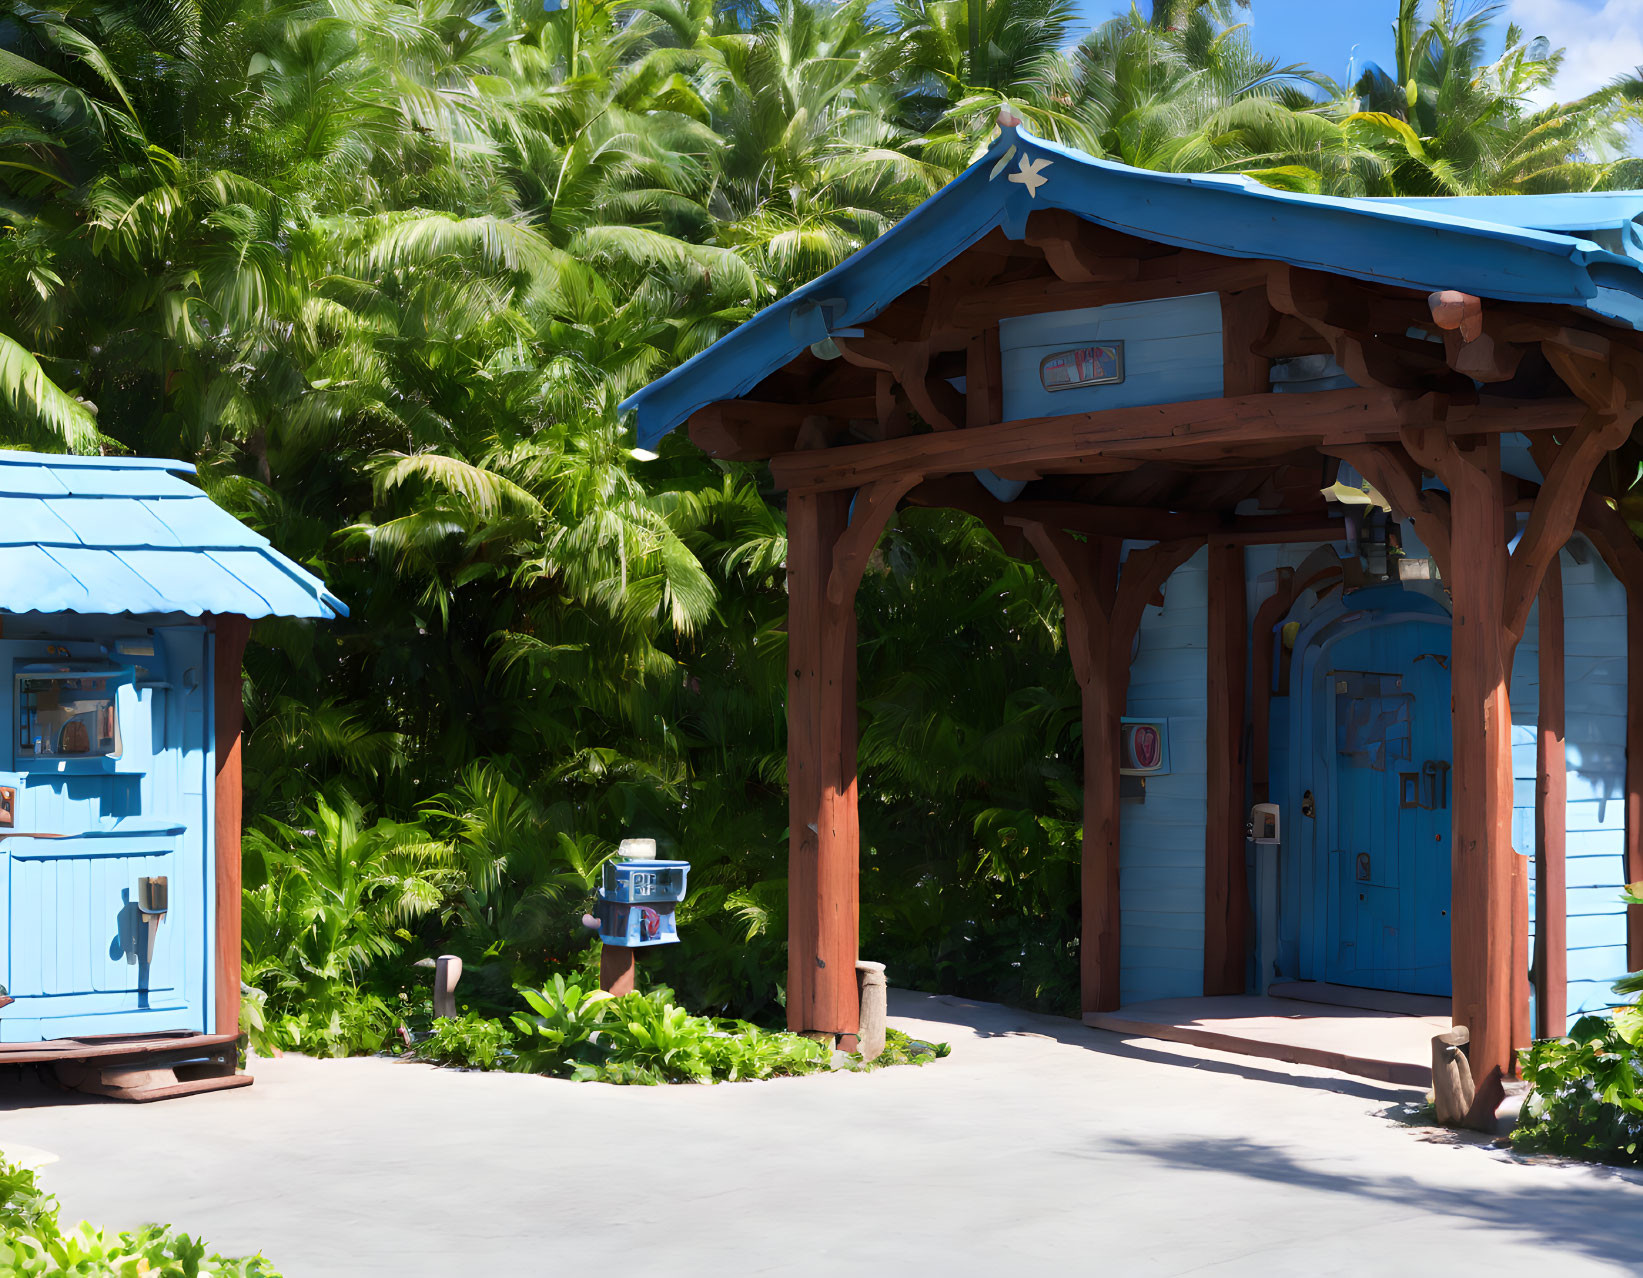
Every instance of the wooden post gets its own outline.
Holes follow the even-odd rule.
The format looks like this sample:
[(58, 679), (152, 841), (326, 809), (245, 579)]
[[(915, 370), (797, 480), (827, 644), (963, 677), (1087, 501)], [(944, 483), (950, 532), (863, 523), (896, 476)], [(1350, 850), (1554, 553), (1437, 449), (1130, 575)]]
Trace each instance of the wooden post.
[(457, 1014), (454, 992), (463, 972), (463, 963), (460, 957), (452, 955), (440, 955), (436, 961), (433, 995), (433, 1013), (436, 1018), (455, 1018)]
[(1245, 989), (1249, 913), (1245, 856), (1245, 761), (1243, 757), (1247, 620), (1243, 546), (1212, 539), (1209, 544), (1207, 708), (1207, 749), (1205, 862), (1204, 991), (1206, 995), (1239, 994)]
[(1566, 866), (1567, 780), (1565, 742), (1565, 675), (1564, 608), (1560, 559), (1554, 557), (1548, 565), (1539, 596), (1538, 664), (1539, 686), (1537, 741), (1535, 932), (1534, 975), (1537, 1037), (1560, 1037), (1567, 1029), (1567, 917)]
[(857, 1048), (865, 1060), (873, 1061), (884, 1052), (887, 1038), (887, 981), (884, 964), (870, 961), (859, 961), (856, 965), (860, 992), (860, 1021)]
[(636, 985), (636, 951), (631, 947), (602, 944), (600, 954), (600, 989), (617, 997), (634, 992)]
[(1446, 460), (1441, 475), (1451, 494), (1451, 539), (1453, 751), (1451, 954), (1454, 1022), (1471, 1032), (1471, 1069), (1478, 1086), (1477, 1102), (1493, 1108), (1501, 1095), (1501, 1079), (1512, 1070), (1513, 982), (1511, 825), (1513, 798), (1509, 693), (1510, 657), (1503, 621), (1508, 550), (1502, 532), (1505, 516), (1496, 440), (1490, 439)]
[(1121, 723), (1129, 684), (1131, 647), (1145, 609), (1173, 572), (1202, 544), (1194, 539), (1160, 543), (1131, 553), (1120, 574), (1121, 540), (1115, 537), (1070, 537), (1066, 531), (1042, 520), (1006, 517), (1007, 525), (1019, 528), (1057, 583), (1062, 596), (1066, 640), (1073, 669), (1081, 690), (1084, 796), (1082, 855), (1080, 969), (1081, 1007), (1084, 1014), (1118, 1009), (1121, 1001), (1121, 928), (1119, 751)]
[(853, 1038), (857, 1033), (859, 1013), (856, 972), (859, 931), (859, 834), (857, 804), (856, 592), (869, 555), (901, 497), (924, 477), (914, 469), (847, 491), (794, 491), (788, 499), (789, 815), (789, 942), (788, 1025), (793, 1031)]
[(215, 900), (215, 1002), (213, 1022), (217, 1034), (238, 1034), (241, 998), (242, 863), (241, 858), (242, 814), (243, 657), (251, 622), (242, 616), (219, 615), (214, 624), (213, 708), (215, 741), (214, 822)]
[(1257, 610), (1251, 633), (1252, 744), (1250, 754), (1251, 793), (1253, 802), (1267, 802), (1270, 796), (1270, 706), (1272, 694), (1274, 649), (1272, 630), (1292, 606), (1297, 592), (1293, 569), (1279, 568), (1273, 591)]
[(793, 493), (788, 502), (789, 668), (790, 906), (788, 1024), (795, 1031), (855, 1034), (858, 1012), (855, 970), (859, 908), (855, 751), (856, 679), (853, 589), (848, 610), (828, 605), (827, 591), (836, 546), (848, 524), (851, 493)]
[(1469, 1030), (1463, 1026), (1458, 1026), (1432, 1038), (1433, 1099), (1438, 1123), (1447, 1126), (1462, 1126), (1473, 1108), (1476, 1093), (1466, 1049), (1469, 1039)]

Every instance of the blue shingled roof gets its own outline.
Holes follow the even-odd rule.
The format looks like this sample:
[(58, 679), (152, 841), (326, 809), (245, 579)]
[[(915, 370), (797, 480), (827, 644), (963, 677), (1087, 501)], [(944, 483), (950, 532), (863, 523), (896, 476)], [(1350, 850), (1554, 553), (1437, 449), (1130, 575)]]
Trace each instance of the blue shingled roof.
[(1116, 164), (1006, 126), (983, 157), (878, 238), (832, 270), (771, 305), (705, 350), (624, 401), (621, 408), (636, 410), (638, 441), (648, 448), (704, 405), (740, 397), (828, 332), (862, 324), (997, 227), (1019, 240), (1034, 209), (1065, 208), (1092, 222), (1156, 241), (1228, 256), (1276, 260), (1376, 282), (1429, 290), (1448, 288), (1500, 300), (1570, 306), (1622, 326), (1643, 330), (1643, 192), (1453, 199), (1351, 199), (1282, 192), (1240, 176), (1163, 173)]
[(275, 550), (267, 540), (238, 521), (181, 476), (194, 474), (194, 466), (171, 460), (50, 455), (0, 450), (0, 613), (28, 612), (229, 614), (250, 617), (330, 618), (347, 614), (347, 608), (321, 581)]

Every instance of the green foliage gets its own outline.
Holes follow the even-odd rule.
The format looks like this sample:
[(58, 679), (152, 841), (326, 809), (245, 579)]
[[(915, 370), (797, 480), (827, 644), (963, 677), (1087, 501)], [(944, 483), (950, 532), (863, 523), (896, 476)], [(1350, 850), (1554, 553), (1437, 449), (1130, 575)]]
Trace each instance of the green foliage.
[(769, 1032), (744, 1022), (694, 1016), (672, 1002), (673, 992), (665, 988), (615, 997), (596, 989), (589, 992), (556, 976), (552, 984), (538, 991), (520, 990), (530, 1012), (512, 1018), (521, 1038), (517, 1068), (581, 1080), (629, 1084), (735, 1081), (814, 1072), (830, 1067), (830, 1054), (814, 1041), (785, 1032)]
[(57, 1200), (39, 1189), (33, 1171), (0, 1160), (0, 1272), (19, 1276), (71, 1274), (92, 1278), (190, 1278), (212, 1274), (224, 1278), (278, 1278), (278, 1272), (260, 1255), (239, 1259), (207, 1254), (205, 1244), (163, 1226), (146, 1226), (138, 1230), (115, 1233), (82, 1222), (77, 1228), (65, 1228), (60, 1222)]
[(439, 1064), (486, 1070), (506, 1067), (510, 1059), (515, 1036), (503, 1022), (485, 1017), (471, 1009), (459, 1017), (434, 1019), (426, 1036), (416, 1042), (410, 1050), (417, 1058)]
[[(1512, 1140), (1515, 1147), (1628, 1165), (1643, 1165), (1643, 1006), (1636, 996), (1643, 995), (1643, 972), (1633, 972), (1615, 984), (1616, 994), (1634, 996), (1632, 1002), (1612, 1008), (1610, 1014), (1582, 1016), (1564, 1037), (1537, 1041), (1519, 1055), (1522, 1075), (1533, 1089)], [(1643, 905), (1643, 883), (1633, 883), (1620, 896), (1629, 905)]]
[(886, 1045), (884, 1051), (870, 1062), (865, 1063), (864, 1068), (877, 1068), (898, 1065), (921, 1065), (949, 1056), (952, 1048), (946, 1043), (932, 1043), (915, 1039), (891, 1026), (886, 1029)]
[(1533, 1087), (1521, 1124), (1511, 1135), (1514, 1147), (1632, 1165), (1643, 1164), (1643, 1097), (1638, 1090), (1643, 1071), (1643, 1021), (1636, 1006), (1620, 1009), (1615, 1016), (1586, 1016), (1577, 1021), (1566, 1037), (1538, 1041), (1520, 1055), (1523, 1078)]

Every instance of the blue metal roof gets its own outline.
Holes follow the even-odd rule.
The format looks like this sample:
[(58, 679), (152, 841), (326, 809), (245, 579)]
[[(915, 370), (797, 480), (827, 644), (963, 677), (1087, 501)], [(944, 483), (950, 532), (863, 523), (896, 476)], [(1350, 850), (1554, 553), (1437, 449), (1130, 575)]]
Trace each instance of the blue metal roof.
[(638, 442), (648, 448), (706, 404), (740, 397), (830, 331), (862, 324), (995, 228), (1019, 240), (1035, 208), (1063, 208), (1093, 222), (1152, 240), (1233, 257), (1267, 259), (1424, 291), (1447, 288), (1501, 300), (1570, 306), (1623, 326), (1643, 329), (1643, 249), (1634, 220), (1643, 212), (1643, 192), (1457, 199), (1355, 199), (1282, 192), (1240, 176), (1165, 173), (1131, 168), (1004, 126), (984, 156), (888, 231), (835, 268), (760, 312), (707, 349), (626, 399), (621, 408), (636, 410)]
[(52, 455), (0, 450), (0, 613), (30, 612), (230, 614), (254, 619), (272, 616), (327, 618), (347, 615), (347, 608), (318, 579), (275, 550), (268, 541), (213, 503), (199, 488), (179, 477), (194, 474), (194, 466), (169, 460)]

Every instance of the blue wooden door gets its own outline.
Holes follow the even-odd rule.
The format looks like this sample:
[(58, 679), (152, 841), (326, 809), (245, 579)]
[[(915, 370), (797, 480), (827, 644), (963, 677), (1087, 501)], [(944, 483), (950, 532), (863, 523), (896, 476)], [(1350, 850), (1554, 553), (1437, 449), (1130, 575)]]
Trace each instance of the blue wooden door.
[[(0, 841), (0, 981), (15, 1001), (0, 1013), (0, 1043), (206, 1029), (211, 997), (209, 962), (211, 930), (211, 750), (206, 689), (211, 686), (205, 631), (197, 627), (154, 628), (153, 639), (164, 651), (168, 676), (117, 691), (121, 754), (95, 770), (59, 771), (50, 764), (23, 768), (1, 746), (0, 784), (15, 788), (15, 834)], [(6, 672), (41, 655), (44, 643), (0, 638), (0, 715), (14, 712)], [(166, 909), (143, 912), (142, 883), (164, 879)], [(101, 652), (105, 645), (64, 638), (74, 657)]]
[(1331, 647), (1324, 696), (1318, 704), (1329, 772), (1325, 947), (1325, 979), (1339, 984), (1439, 995), (1450, 993), (1449, 932), (1450, 876), (1451, 731), (1448, 626), (1432, 621), (1413, 619), (1346, 635)]

